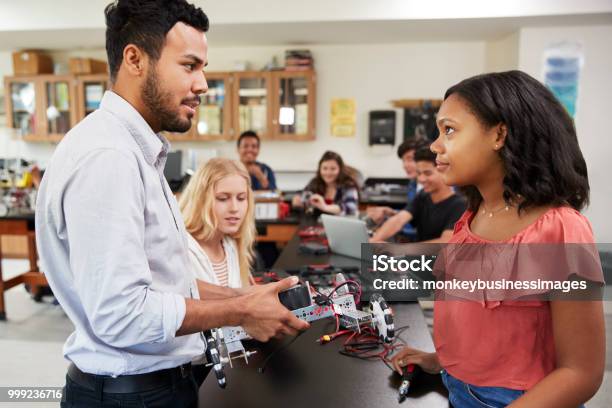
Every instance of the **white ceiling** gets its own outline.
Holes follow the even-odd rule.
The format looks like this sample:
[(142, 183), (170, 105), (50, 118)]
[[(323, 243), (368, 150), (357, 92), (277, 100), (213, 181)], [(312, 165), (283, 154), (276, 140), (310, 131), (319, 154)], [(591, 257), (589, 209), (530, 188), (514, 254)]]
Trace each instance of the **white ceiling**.
[[(612, 0), (520, 0), (497, 2), (478, 0), (430, 0), (426, 2), (410, 0), (282, 0), (196, 0), (211, 18), (211, 28), (208, 36), (211, 46), (291, 45), (310, 44), (398, 43), (432, 41), (485, 41), (501, 38), (524, 27), (602, 25), (612, 24)], [(65, 49), (102, 48), (104, 44), (104, 24), (102, 10), (109, 0), (90, 0), (86, 2), (71, 0), (22, 0), (0, 2), (0, 50), (8, 51), (28, 48), (58, 50)], [(54, 5), (53, 11), (48, 8), (50, 4)]]

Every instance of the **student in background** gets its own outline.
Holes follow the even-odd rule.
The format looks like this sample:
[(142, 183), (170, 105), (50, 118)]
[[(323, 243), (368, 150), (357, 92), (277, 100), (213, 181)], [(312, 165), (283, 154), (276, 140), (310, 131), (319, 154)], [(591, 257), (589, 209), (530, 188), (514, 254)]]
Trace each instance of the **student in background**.
[[(237, 148), (240, 160), (249, 173), (250, 177), (251, 188), (253, 191), (266, 190), (277, 190), (275, 175), (272, 169), (265, 164), (256, 161), (259, 153), (261, 144), (260, 139), (254, 131), (249, 130), (242, 133), (237, 142)], [(275, 242), (257, 242), (256, 247), (258, 258), (257, 264), (264, 268), (271, 268), (280, 254)]]
[(256, 161), (260, 150), (260, 139), (254, 131), (248, 130), (241, 134), (237, 142), (237, 148), (240, 160), (249, 172), (251, 180), (251, 187), (253, 191), (262, 190), (276, 190), (277, 187), (274, 173), (270, 167), (265, 164)]
[[(406, 204), (408, 205), (415, 199), (417, 192), (417, 182), (416, 163), (414, 159), (415, 151), (429, 146), (429, 142), (420, 138), (412, 138), (401, 143), (397, 150), (397, 156), (402, 160), (402, 164), (409, 181), (407, 188), (407, 199)], [(377, 206), (367, 208), (367, 215), (374, 223), (379, 224), (387, 217), (395, 215), (398, 211), (386, 206)], [(409, 223), (408, 226), (412, 229)]]
[(358, 189), (355, 181), (347, 174), (344, 163), (340, 155), (331, 151), (327, 151), (323, 155), (319, 162), (318, 167), (317, 174), (308, 184), (301, 195), (294, 196), (292, 203), (294, 207), (312, 206), (321, 212), (336, 215), (356, 215), (358, 212)]
[(254, 202), (250, 184), (250, 177), (243, 165), (239, 162), (223, 158), (213, 158), (199, 168), (189, 182), (181, 196), (179, 203), (188, 234), (189, 257), (197, 278), (203, 281), (226, 287), (239, 288), (253, 283), (250, 271), (253, 256), (253, 245), (255, 238)]
[(407, 223), (411, 222), (416, 229), (416, 240), (420, 242), (425, 241), (443, 243), (448, 241), (452, 235), (455, 222), (460, 218), (466, 208), (466, 202), (464, 198), (456, 194), (451, 187), (445, 183), (441, 173), (436, 169), (436, 156), (428, 147), (417, 150), (414, 156), (416, 164), (417, 181), (424, 187), (406, 208), (391, 217), (378, 228), (370, 240), (371, 243), (383, 242), (399, 233)]
[[(503, 244), (505, 255), (513, 258), (496, 265), (496, 259), (484, 259), (469, 264), (474, 269), (465, 277), (479, 276), (494, 264), (496, 276), (514, 280), (518, 271), (539, 279), (548, 259), (538, 266), (538, 256), (522, 272), (510, 266), (504, 272), (504, 265), (515, 265), (518, 260), (520, 244), (557, 244), (563, 248), (578, 244), (593, 246), (594, 238), (590, 222), (579, 212), (589, 202), (589, 186), (586, 163), (580, 150), (573, 121), (564, 108), (544, 85), (523, 72), (511, 71), (476, 76), (465, 80), (447, 90), (437, 118), (440, 135), (431, 148), (437, 155), (438, 168), (447, 184), (462, 186), (468, 199), (469, 208), (457, 223), (450, 244), (460, 247), (491, 244), (498, 249)], [(440, 373), (449, 393), (449, 400), (454, 407), (495, 406), (554, 408), (579, 406), (590, 399), (600, 387), (605, 367), (605, 331), (602, 302), (598, 300), (558, 300), (508, 301), (436, 301), (434, 308), (434, 341), (437, 352), (429, 353), (407, 347), (394, 356), (393, 363), (397, 371), (407, 364), (418, 364), (429, 373)], [(576, 268), (573, 273), (556, 279), (585, 279), (596, 293), (604, 280), (599, 258), (589, 257), (591, 264)]]

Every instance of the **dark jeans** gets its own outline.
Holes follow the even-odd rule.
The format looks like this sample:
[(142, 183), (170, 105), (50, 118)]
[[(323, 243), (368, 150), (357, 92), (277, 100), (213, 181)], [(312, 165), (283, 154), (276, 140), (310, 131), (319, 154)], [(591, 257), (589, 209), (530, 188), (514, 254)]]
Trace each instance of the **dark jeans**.
[(183, 379), (179, 376), (173, 377), (172, 382), (165, 386), (144, 392), (124, 394), (113, 394), (101, 392), (103, 377), (94, 390), (86, 388), (76, 383), (67, 375), (61, 403), (61, 408), (117, 407), (128, 408), (132, 407), (145, 408), (163, 407), (192, 408), (198, 407), (198, 391), (210, 368), (194, 365), (191, 373)]

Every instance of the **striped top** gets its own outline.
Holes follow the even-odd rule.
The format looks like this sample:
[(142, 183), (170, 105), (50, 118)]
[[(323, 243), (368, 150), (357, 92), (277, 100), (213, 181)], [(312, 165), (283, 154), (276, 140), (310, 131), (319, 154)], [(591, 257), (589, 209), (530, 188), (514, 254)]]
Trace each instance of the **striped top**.
[(211, 262), (213, 268), (213, 272), (214, 272), (218, 280), (220, 286), (227, 287), (229, 283), (229, 275), (227, 265), (227, 256), (225, 256), (223, 260), (219, 263), (215, 263)]

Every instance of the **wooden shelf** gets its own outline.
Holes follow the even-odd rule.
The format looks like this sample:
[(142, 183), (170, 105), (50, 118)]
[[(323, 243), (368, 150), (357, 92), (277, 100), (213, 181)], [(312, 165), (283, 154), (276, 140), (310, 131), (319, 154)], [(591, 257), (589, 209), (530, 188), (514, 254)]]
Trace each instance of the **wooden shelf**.
[(397, 100), (392, 100), (391, 102), (394, 108), (417, 108), (422, 107), (426, 104), (430, 104), (435, 107), (439, 107), (442, 104), (443, 100), (439, 99), (401, 99)]
[(23, 140), (27, 142), (43, 142), (56, 143), (60, 142), (63, 137), (63, 135), (41, 135), (31, 134), (29, 135), (25, 135), (23, 136)]

